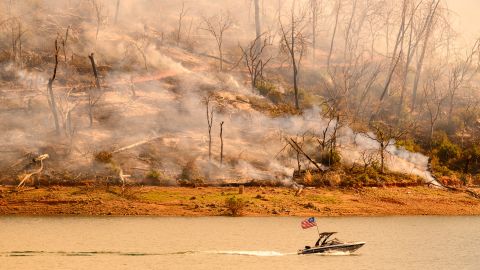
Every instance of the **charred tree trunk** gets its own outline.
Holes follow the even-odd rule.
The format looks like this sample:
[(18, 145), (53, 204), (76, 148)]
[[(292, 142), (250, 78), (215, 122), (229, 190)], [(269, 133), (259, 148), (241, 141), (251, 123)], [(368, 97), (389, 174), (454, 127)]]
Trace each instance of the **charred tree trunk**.
[(49, 104), (51, 109), (55, 124), (55, 129), (58, 136), (60, 133), (60, 129), (59, 120), (58, 116), (56, 103), (55, 98), (53, 91), (53, 83), (56, 77), (56, 75), (58, 64), (58, 43), (56, 39), (55, 41), (55, 64), (53, 74), (51, 78), (50, 77), (48, 83), (47, 87), (47, 91), (49, 96)]
[(223, 151), (224, 147), (223, 138), (223, 126), (224, 122), (223, 120), (220, 124), (220, 139), (221, 143), (220, 154), (220, 164), (223, 165)]
[(92, 66), (92, 70), (95, 78), (96, 87), (99, 91), (101, 87), (99, 79), (97, 70), (96, 65), (94, 58), (94, 53), (92, 53), (88, 56), (89, 58)]
[(214, 116), (213, 107), (210, 111), (210, 98), (209, 96), (206, 100), (206, 108), (208, 131), (209, 142), (208, 143), (208, 150), (209, 162), (211, 161), (211, 157), (212, 139), (212, 134), (211, 134), (213, 122), (213, 114)]
[(380, 144), (380, 151), (381, 167), (381, 173), (384, 174), (385, 172), (384, 159), (385, 161), (385, 149), (386, 147), (383, 141), (381, 141)]
[(90, 87), (89, 94), (89, 101), (88, 99), (89, 105), (88, 111), (89, 115), (89, 123), (91, 128), (93, 125), (93, 113), (94, 107), (97, 103), (99, 100), (101, 96), (101, 87), (95, 62), (93, 53), (92, 53), (87, 57), (89, 57), (92, 67), (93, 74), (95, 78), (95, 90), (91, 88)]
[(300, 110), (299, 102), (298, 89), (298, 71), (297, 66), (294, 62), (293, 68), (294, 86), (295, 102), (295, 106), (297, 110)]

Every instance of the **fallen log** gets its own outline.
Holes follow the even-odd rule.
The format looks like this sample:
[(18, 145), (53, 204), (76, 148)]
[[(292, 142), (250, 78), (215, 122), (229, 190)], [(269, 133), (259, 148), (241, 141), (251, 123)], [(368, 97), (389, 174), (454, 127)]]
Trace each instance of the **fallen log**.
[(113, 153), (117, 153), (131, 149), (136, 147), (150, 142), (157, 139), (161, 138), (161, 136), (156, 136), (156, 137), (148, 139), (143, 140), (132, 144), (118, 149), (112, 152)]

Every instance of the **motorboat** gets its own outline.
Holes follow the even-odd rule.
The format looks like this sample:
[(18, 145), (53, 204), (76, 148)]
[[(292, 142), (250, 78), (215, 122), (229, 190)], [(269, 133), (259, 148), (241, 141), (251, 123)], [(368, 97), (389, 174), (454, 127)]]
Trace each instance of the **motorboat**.
[(298, 250), (298, 254), (307, 254), (326, 253), (343, 252), (348, 253), (352, 253), (362, 247), (366, 242), (342, 242), (335, 238), (331, 239), (329, 238), (337, 232), (323, 232), (319, 234), (319, 238), (316, 243), (314, 247), (307, 246), (303, 249)]

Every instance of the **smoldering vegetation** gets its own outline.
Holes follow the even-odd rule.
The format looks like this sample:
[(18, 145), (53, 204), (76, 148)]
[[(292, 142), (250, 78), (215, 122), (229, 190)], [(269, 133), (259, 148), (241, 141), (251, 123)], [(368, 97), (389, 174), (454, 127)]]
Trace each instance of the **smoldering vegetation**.
[(476, 89), (479, 55), (478, 41), (467, 48), (458, 46), (456, 29), (450, 26), (455, 17), (443, 1), (382, 1), (378, 0), (296, 1), (158, 1), (148, 0), (6, 1), (0, 1), (0, 180), (6, 184), (33, 184), (126, 183), (200, 185), (268, 181), (273, 184), (332, 186), (365, 186), (439, 184), (431, 173), (432, 167), (437, 178), (450, 185), (471, 184), (476, 181), (477, 169), (478, 95)]

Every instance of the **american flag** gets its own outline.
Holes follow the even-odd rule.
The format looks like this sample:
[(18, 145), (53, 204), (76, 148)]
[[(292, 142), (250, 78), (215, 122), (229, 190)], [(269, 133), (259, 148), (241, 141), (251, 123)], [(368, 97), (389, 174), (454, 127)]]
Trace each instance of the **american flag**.
[(301, 222), (301, 226), (303, 229), (307, 229), (318, 225), (316, 224), (315, 219), (314, 217), (309, 217), (311, 218), (305, 219), (305, 220)]

